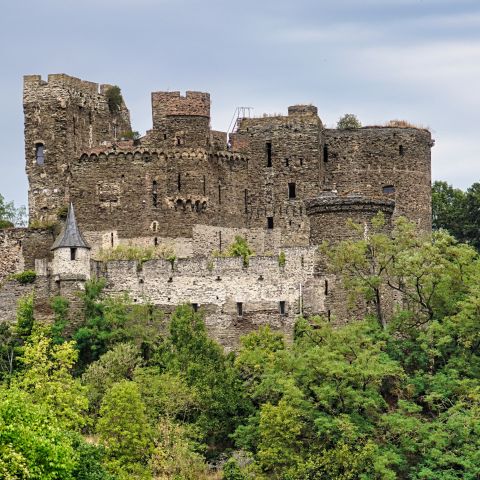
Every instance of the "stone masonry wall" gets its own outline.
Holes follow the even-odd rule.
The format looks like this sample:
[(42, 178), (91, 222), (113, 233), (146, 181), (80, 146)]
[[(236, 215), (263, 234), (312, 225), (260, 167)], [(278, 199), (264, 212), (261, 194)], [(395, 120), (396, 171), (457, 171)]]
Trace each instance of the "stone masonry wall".
[[(312, 314), (324, 312), (324, 279), (313, 276), (316, 248), (309, 248), (286, 249), (286, 262), (283, 267), (279, 265), (277, 256), (267, 257), (252, 257), (247, 268), (240, 258), (219, 258), (211, 260), (204, 258), (180, 260), (173, 265), (168, 261), (158, 260), (145, 262), (141, 269), (135, 261), (108, 262), (96, 268), (107, 280), (107, 290), (109, 294), (129, 293), (136, 302), (149, 302), (169, 312), (177, 305), (184, 303), (194, 304), (205, 310), (207, 326), (211, 334), (228, 348), (237, 346), (240, 336), (261, 325), (269, 324), (291, 336), (295, 319), (300, 313), (300, 307)], [(280, 302), (285, 302), (285, 313), (280, 312)], [(238, 305), (242, 302), (242, 315), (238, 314)], [(303, 296), (300, 302), (301, 291)]]
[(403, 215), (415, 222), (422, 230), (431, 231), (431, 156), (430, 149), (433, 144), (430, 132), (420, 129), (412, 128), (366, 127), (366, 128), (342, 130), (325, 130), (325, 140), (328, 150), (328, 158), (326, 164), (326, 184), (338, 191), (339, 195), (357, 193), (369, 198), (389, 198), (396, 201), (395, 216)]
[[(25, 147), (26, 169), (29, 180), (29, 208), (30, 220), (47, 221), (56, 220), (58, 209), (66, 205), (69, 198), (69, 170), (70, 162), (79, 157), (84, 150), (100, 144), (105, 141), (113, 141), (121, 136), (122, 132), (131, 130), (128, 110), (124, 104), (120, 105), (120, 110), (114, 114), (110, 111), (105, 93), (110, 86), (88, 82), (62, 74), (48, 75), (48, 81), (43, 81), (39, 75), (24, 76), (23, 100), (25, 121)], [(43, 145), (43, 159), (39, 162), (36, 157), (37, 145)]]

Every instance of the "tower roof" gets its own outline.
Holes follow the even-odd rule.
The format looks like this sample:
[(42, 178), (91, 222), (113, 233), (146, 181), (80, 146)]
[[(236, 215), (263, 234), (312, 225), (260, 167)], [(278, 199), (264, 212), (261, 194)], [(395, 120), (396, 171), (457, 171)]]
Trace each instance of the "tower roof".
[(74, 210), (73, 203), (70, 203), (67, 216), (64, 227), (51, 248), (53, 250), (60, 248), (85, 248), (90, 249), (90, 247), (85, 240), (78, 227), (75, 216)]

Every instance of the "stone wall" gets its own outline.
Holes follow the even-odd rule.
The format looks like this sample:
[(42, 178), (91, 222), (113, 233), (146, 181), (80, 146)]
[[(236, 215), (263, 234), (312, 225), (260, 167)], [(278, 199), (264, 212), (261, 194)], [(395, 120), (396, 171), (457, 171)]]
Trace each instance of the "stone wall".
[[(128, 110), (124, 104), (120, 105), (119, 111), (111, 113), (105, 93), (110, 86), (88, 82), (63, 74), (48, 75), (48, 81), (43, 81), (39, 75), (24, 76), (23, 102), (25, 121), (25, 148), (26, 168), (29, 181), (29, 212), (31, 221), (48, 221), (55, 220), (59, 209), (68, 203), (70, 182), (69, 173), (70, 162), (80, 156), (82, 152), (106, 141), (111, 142), (120, 137), (123, 132), (131, 130)], [(37, 160), (37, 148), (41, 144), (43, 151), (43, 157)]]
[(71, 166), (72, 184), (70, 189), (80, 228), (84, 231), (116, 231), (119, 238), (149, 237), (153, 243), (155, 237), (191, 237), (193, 225), (208, 225), (237, 226), (245, 225), (243, 198), (243, 190), (239, 194), (238, 183), (243, 184), (247, 182), (246, 161), (244, 157), (227, 152), (211, 155), (202, 149), (180, 149), (165, 151), (140, 149), (127, 153), (111, 151), (99, 154), (84, 155)]
[(429, 131), (413, 128), (367, 127), (365, 128), (341, 130), (325, 130), (325, 140), (328, 151), (326, 166), (326, 184), (342, 195), (353, 193), (361, 194), (369, 198), (389, 198), (396, 201), (395, 216), (402, 215), (417, 223), (421, 229), (427, 231), (431, 230), (431, 147), (433, 143)]
[[(240, 336), (261, 325), (269, 324), (291, 336), (296, 317), (303, 311), (309, 314), (324, 313), (324, 279), (313, 275), (316, 251), (313, 247), (287, 249), (285, 266), (279, 265), (278, 256), (264, 257), (251, 257), (249, 264), (246, 268), (240, 258), (192, 259), (179, 260), (173, 264), (163, 260), (146, 261), (141, 267), (134, 261), (120, 261), (97, 264), (96, 271), (107, 280), (107, 292), (112, 295), (129, 293), (135, 302), (149, 302), (168, 312), (177, 305), (185, 303), (194, 304), (205, 311), (207, 326), (212, 336), (229, 348), (236, 346)], [(239, 315), (239, 302), (243, 311)]]
[(35, 269), (35, 259), (51, 258), (51, 254), (50, 249), (53, 243), (55, 237), (53, 232), (49, 229), (40, 229), (13, 228), (0, 230), (0, 281), (5, 278), (10, 274)]

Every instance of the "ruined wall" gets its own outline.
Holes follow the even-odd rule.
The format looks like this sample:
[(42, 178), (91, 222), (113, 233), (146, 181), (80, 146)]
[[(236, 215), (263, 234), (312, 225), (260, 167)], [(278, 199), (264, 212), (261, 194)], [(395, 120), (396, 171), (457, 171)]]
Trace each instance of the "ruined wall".
[[(26, 169), (29, 180), (29, 212), (31, 221), (45, 221), (56, 220), (58, 210), (65, 205), (69, 197), (70, 175), (69, 168), (72, 161), (79, 156), (84, 150), (100, 144), (105, 141), (114, 141), (123, 132), (131, 129), (128, 110), (123, 103), (118, 112), (111, 113), (105, 93), (110, 86), (85, 81), (62, 74), (48, 75), (48, 81), (43, 81), (39, 75), (24, 76), (23, 102), (25, 121), (25, 147)], [(41, 153), (37, 150), (41, 146)]]
[[(97, 266), (97, 271), (107, 279), (107, 291), (111, 294), (129, 292), (135, 302), (151, 302), (168, 312), (177, 305), (185, 303), (194, 304), (205, 310), (207, 327), (212, 335), (229, 349), (237, 345), (240, 336), (261, 325), (269, 324), (291, 336), (293, 332), (293, 324), (302, 307), (311, 314), (323, 312), (324, 308), (324, 290), (323, 279), (313, 276), (316, 248), (298, 248), (286, 250), (286, 261), (284, 266), (279, 265), (278, 257), (251, 257), (248, 267), (244, 267), (241, 258), (219, 258), (212, 260), (204, 258), (180, 260), (173, 265), (168, 261), (158, 260), (145, 262), (141, 269), (135, 261), (110, 262)], [(242, 303), (242, 313), (238, 312), (238, 303)], [(284, 312), (282, 312), (280, 302), (284, 302)]]
[(361, 129), (325, 130), (325, 140), (328, 151), (326, 166), (326, 183), (343, 195), (354, 192), (372, 198), (385, 198), (396, 200), (395, 216), (402, 215), (417, 223), (421, 229), (427, 231), (431, 230), (431, 147), (433, 143), (429, 131), (413, 128), (366, 127)]
[(152, 92), (152, 110), (153, 128), (142, 141), (147, 146), (162, 146), (168, 148), (182, 147), (207, 148), (210, 144), (210, 97), (208, 93), (187, 91), (184, 97), (178, 92)]
[[(268, 223), (267, 217), (271, 217), (274, 229), (281, 229), (285, 245), (308, 245), (309, 228), (308, 219), (305, 214), (304, 201), (315, 196), (322, 189), (324, 178), (322, 157), (323, 147), (323, 125), (318, 117), (316, 107), (299, 105), (289, 108), (288, 116), (280, 116), (242, 119), (235, 134), (231, 136), (232, 150), (246, 153), (249, 158), (249, 181), (245, 188), (246, 209), (249, 227), (267, 228)], [(289, 184), (294, 184), (294, 192), (289, 191)]]
[(152, 246), (159, 237), (191, 237), (193, 226), (199, 224), (234, 226), (245, 225), (243, 207), (240, 203), (237, 183), (246, 183), (246, 161), (244, 157), (227, 152), (210, 156), (204, 149), (179, 149), (163, 151), (142, 149), (131, 152), (119, 152), (111, 151), (99, 154), (84, 155), (71, 166), (72, 181), (71, 198), (75, 205), (79, 226), (84, 232), (112, 230), (120, 238), (146, 237), (151, 239)]
[(0, 230), (0, 281), (13, 273), (17, 273), (26, 270), (35, 270), (35, 259), (46, 258), (51, 258), (51, 254), (50, 249), (55, 237), (53, 232), (49, 229), (37, 229), (14, 228)]

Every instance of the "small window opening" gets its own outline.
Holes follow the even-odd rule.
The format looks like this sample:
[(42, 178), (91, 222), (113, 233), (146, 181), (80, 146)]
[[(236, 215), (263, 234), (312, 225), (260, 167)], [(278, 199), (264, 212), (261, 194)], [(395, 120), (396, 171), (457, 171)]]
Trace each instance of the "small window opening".
[(181, 145), (181, 138), (177, 138), (177, 145)]
[(303, 166), (303, 158), (300, 158), (300, 166)]
[(158, 237), (154, 237), (154, 245), (157, 246), (158, 246)]
[(329, 309), (327, 312), (327, 317), (329, 323), (331, 320), (331, 312)]
[(203, 195), (206, 195), (206, 177), (204, 174), (203, 179)]
[(402, 156), (404, 155), (404, 147), (405, 146), (401, 145), (399, 147), (399, 155)]
[(243, 303), (241, 302), (237, 302), (237, 315), (239, 316), (243, 316)]
[(152, 183), (152, 201), (153, 207), (157, 207), (158, 205), (158, 199), (157, 186), (157, 182), (154, 180)]
[(326, 297), (328, 294), (328, 290), (329, 286), (328, 281), (329, 280), (325, 279), (324, 286), (324, 293)]
[(384, 194), (390, 194), (395, 193), (395, 187), (392, 185), (385, 185), (387, 186), (383, 186), (382, 190)]
[(287, 166), (288, 168), (289, 164), (289, 159), (287, 158), (285, 158), (285, 166)]
[(300, 259), (301, 267), (304, 267), (304, 256), (302, 255)]
[(266, 146), (267, 162), (267, 167), (272, 167), (272, 143), (270, 142), (266, 142)]
[(218, 232), (219, 236), (219, 251), (222, 252), (222, 232), (220, 231)]
[(115, 246), (114, 245), (114, 234), (112, 231), (111, 236), (111, 247)]
[(245, 213), (248, 213), (248, 191), (246, 188), (244, 191), (244, 199)]
[(286, 310), (285, 309), (285, 301), (280, 301), (279, 304), (279, 311), (281, 315), (285, 315)]
[(182, 174), (178, 173), (177, 180), (177, 189), (180, 193), (181, 189), (181, 175)]
[(168, 139), (167, 138), (167, 134), (165, 132), (164, 136), (164, 140)]
[(77, 249), (75, 248), (70, 248), (70, 260), (76, 260)]
[(44, 165), (45, 161), (44, 156), (44, 145), (40, 143), (35, 145), (35, 153), (36, 161), (37, 165)]
[(296, 198), (296, 184), (294, 183), (288, 183), (288, 198), (291, 199)]
[(221, 198), (221, 186), (219, 183), (218, 188), (218, 201), (220, 205), (222, 203)]
[(191, 305), (194, 312), (197, 312), (199, 307), (198, 303), (192, 303)]
[(267, 217), (267, 229), (272, 229), (274, 228), (274, 224), (273, 217)]
[(158, 222), (156, 221), (155, 220), (152, 224), (152, 228), (153, 232), (157, 232), (158, 230)]
[(323, 148), (323, 153), (324, 161), (325, 163), (329, 161), (329, 153), (328, 146), (326, 143)]

